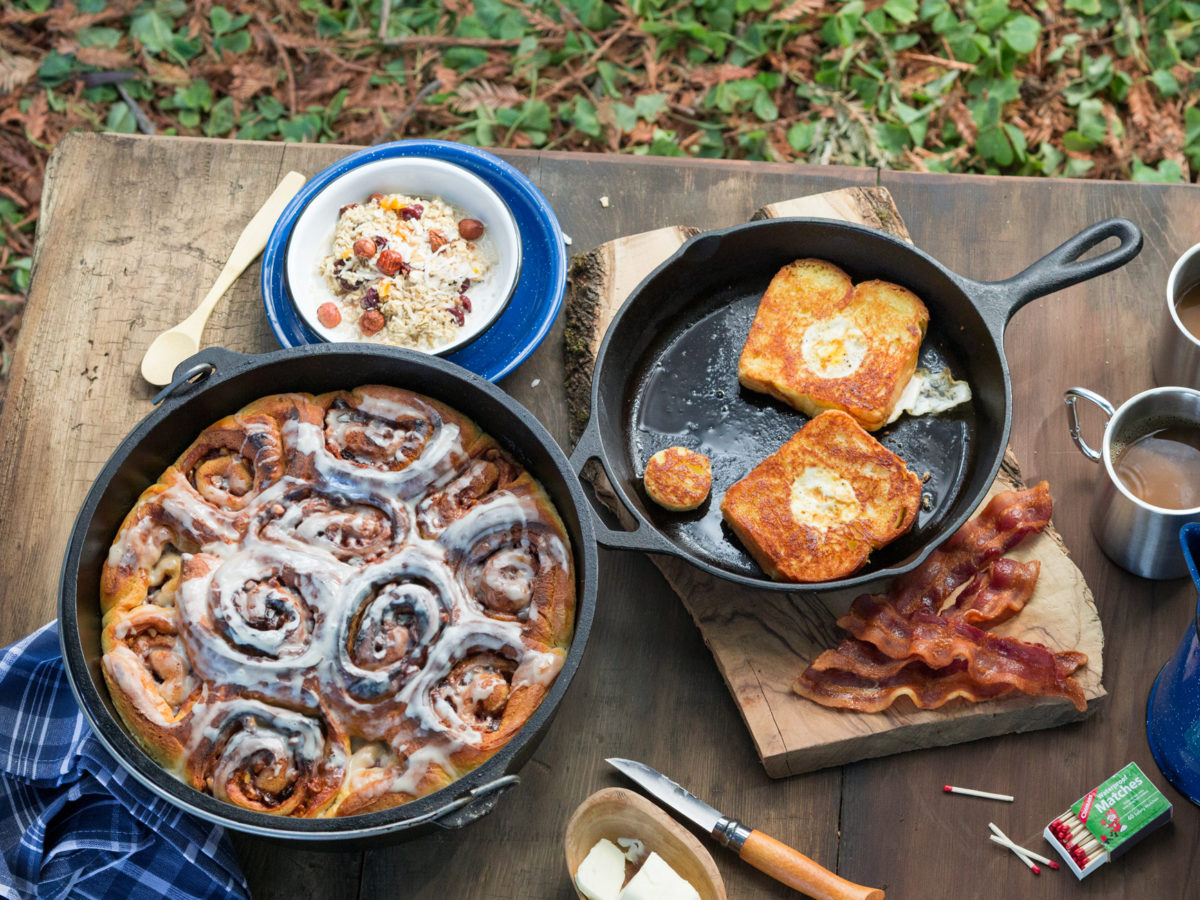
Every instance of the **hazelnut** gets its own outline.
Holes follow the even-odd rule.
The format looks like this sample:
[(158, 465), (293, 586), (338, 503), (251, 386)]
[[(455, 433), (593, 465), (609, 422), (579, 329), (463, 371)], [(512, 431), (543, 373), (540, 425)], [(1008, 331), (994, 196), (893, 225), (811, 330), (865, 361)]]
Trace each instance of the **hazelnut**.
[(445, 245), (449, 242), (445, 235), (437, 229), (431, 229), (429, 232), (429, 242), (431, 249), (435, 252)]
[(384, 198), (384, 194), (378, 193), (372, 193), (368, 198), (367, 202), (381, 202)]
[(379, 271), (386, 276), (390, 277), (408, 268), (400, 253), (389, 249), (385, 249), (380, 253), (376, 262), (376, 266)]
[(342, 315), (336, 303), (332, 302), (326, 302), (319, 307), (317, 311), (317, 317), (322, 326), (329, 328), (336, 327), (342, 321)]
[(476, 219), (468, 218), (464, 218), (458, 222), (458, 231), (460, 236), (466, 240), (478, 240), (483, 234), (484, 230), (484, 226), (482, 222)]
[(376, 253), (376, 244), (371, 238), (360, 238), (354, 242), (353, 248), (353, 252), (355, 256), (363, 258), (370, 258)]
[(375, 309), (365, 311), (359, 320), (359, 325), (360, 329), (364, 334), (369, 335), (375, 334), (383, 328), (386, 323), (383, 314)]

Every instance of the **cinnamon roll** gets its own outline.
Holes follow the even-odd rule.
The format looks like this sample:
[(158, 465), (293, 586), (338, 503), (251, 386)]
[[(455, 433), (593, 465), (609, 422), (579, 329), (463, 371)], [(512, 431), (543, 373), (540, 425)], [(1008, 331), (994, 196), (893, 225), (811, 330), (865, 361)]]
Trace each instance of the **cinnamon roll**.
[(451, 407), (412, 392), (379, 385), (315, 396), (288, 393), (263, 398), (207, 428), (139, 499), (115, 537), (101, 576), (104, 675), (120, 717), (154, 760), (197, 789), (245, 809), (290, 816), (356, 815), (397, 806), (444, 787), (479, 765), (511, 740), (544, 698), (561, 667), (575, 628), (575, 580), (570, 543), (561, 520), (541, 486), (489, 436)]

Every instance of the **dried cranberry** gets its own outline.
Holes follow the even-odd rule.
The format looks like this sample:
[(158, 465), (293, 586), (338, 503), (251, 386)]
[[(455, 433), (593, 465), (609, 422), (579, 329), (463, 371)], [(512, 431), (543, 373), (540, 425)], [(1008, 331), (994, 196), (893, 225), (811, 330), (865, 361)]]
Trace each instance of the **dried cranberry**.
[(333, 270), (336, 272), (343, 268), (346, 264), (348, 260), (339, 258), (334, 261), (333, 266)]
[(471, 286), (471, 282), (470, 278), (465, 278), (459, 286), (460, 294), (465, 293)]
[(345, 279), (340, 276), (337, 276), (336, 280), (343, 290), (349, 292), (354, 290), (354, 285), (353, 285)]
[(460, 327), (465, 323), (465, 313), (462, 307), (456, 305), (455, 307), (447, 308), (447, 310), (455, 320)]
[(412, 204), (401, 209), (400, 214), (401, 218), (406, 221), (421, 218), (425, 209), (422, 204)]
[(356, 203), (351, 203), (341, 207), (338, 214), (339, 218), (348, 210), (356, 207), (359, 205)]
[(374, 309), (378, 308), (379, 302), (379, 296), (375, 287), (369, 287), (359, 301), (363, 309)]
[(472, 311), (472, 305), (469, 297), (465, 294), (460, 294), (458, 299), (460, 304), (468, 313)]
[(388, 243), (387, 239), (384, 237), (379, 235), (375, 235), (373, 239), (377, 247), (381, 249), (386, 247)]

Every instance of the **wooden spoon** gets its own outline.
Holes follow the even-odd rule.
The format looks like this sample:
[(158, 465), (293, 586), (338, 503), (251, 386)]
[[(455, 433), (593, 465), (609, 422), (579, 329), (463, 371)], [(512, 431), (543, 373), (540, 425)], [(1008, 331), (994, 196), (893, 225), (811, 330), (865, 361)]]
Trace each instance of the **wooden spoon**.
[[(618, 838), (638, 838), (644, 843), (647, 855), (654, 851), (683, 878), (692, 884), (703, 900), (727, 900), (725, 888), (718, 870), (710, 854), (694, 836), (656, 805), (635, 792), (619, 788), (608, 788), (592, 794), (579, 805), (568, 822), (564, 838), (564, 848), (568, 870), (574, 884), (574, 874), (593, 846), (604, 837), (616, 844)], [(576, 892), (582, 900), (587, 900), (577, 887)]]
[(148, 382), (155, 385), (165, 385), (169, 383), (178, 364), (199, 350), (201, 336), (207, 320), (217, 302), (245, 269), (264, 249), (271, 231), (287, 203), (294, 197), (306, 180), (302, 174), (292, 171), (286, 174), (274, 191), (254, 216), (239, 237), (227, 262), (210, 290), (193, 313), (176, 326), (158, 335), (147, 349), (141, 365), (141, 373)]

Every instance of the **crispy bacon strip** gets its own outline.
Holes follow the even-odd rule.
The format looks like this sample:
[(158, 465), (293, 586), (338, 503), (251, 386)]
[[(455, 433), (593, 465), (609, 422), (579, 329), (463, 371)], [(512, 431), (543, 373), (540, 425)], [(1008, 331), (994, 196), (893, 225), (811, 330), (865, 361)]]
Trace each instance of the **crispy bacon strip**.
[(947, 617), (960, 617), (966, 622), (981, 627), (1002, 622), (1017, 614), (1032, 597), (1040, 571), (1040, 562), (1035, 560), (1024, 564), (1006, 557), (1000, 557), (986, 570), (978, 574), (964, 589), (946, 613)]
[(885, 655), (894, 659), (918, 659), (934, 668), (944, 667), (959, 659), (966, 660), (969, 673), (981, 684), (1007, 684), (1029, 694), (1059, 696), (1069, 699), (1082, 711), (1087, 708), (1082, 689), (1069, 675), (1088, 661), (1086, 655), (1075, 652), (1056, 653), (1044, 646), (986, 632), (961, 619), (918, 612), (906, 619), (884, 598), (880, 597), (839, 619), (838, 624), (856, 637), (873, 645)]
[(1029, 490), (1003, 492), (995, 495), (978, 515), (966, 523), (945, 542), (918, 568), (898, 578), (891, 588), (892, 602), (901, 615), (907, 616), (919, 610), (936, 613), (953, 591), (1030, 535), (1039, 532), (1048, 524), (1053, 509), (1047, 482), (1043, 481)]
[(901, 668), (891, 674), (877, 678), (841, 669), (817, 670), (810, 666), (792, 686), (796, 693), (823, 705), (865, 712), (878, 712), (887, 708), (901, 696), (908, 696), (919, 709), (935, 709), (956, 698), (961, 697), (973, 702), (995, 698), (1011, 691), (1011, 686), (1004, 684), (981, 685), (970, 675), (966, 662), (961, 660), (941, 669), (933, 669), (921, 662), (904, 661)]

